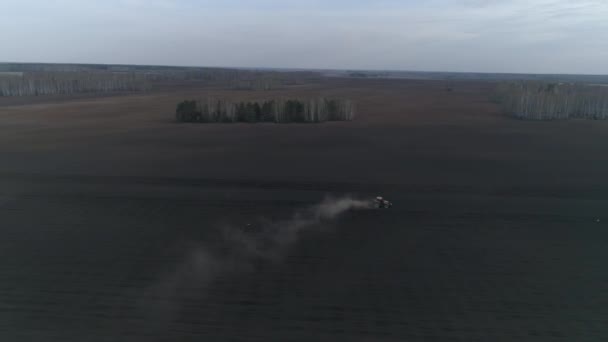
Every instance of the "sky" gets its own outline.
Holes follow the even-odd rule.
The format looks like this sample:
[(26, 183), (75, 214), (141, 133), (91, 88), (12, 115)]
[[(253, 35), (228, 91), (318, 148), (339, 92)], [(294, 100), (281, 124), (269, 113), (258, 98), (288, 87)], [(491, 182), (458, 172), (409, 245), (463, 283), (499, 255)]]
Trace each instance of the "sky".
[(482, 72), (560, 73), (608, 74), (608, 0), (344, 0), (108, 0), (100, 1), (76, 0), (0, 0), (0, 61), (9, 62), (93, 63), (198, 66), (251, 67)]

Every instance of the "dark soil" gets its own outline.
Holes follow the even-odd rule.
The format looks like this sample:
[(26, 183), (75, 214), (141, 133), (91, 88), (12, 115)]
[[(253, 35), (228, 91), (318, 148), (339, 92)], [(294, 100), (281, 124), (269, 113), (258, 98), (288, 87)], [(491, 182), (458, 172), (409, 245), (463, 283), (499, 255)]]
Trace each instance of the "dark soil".
[[(321, 84), (264, 92), (232, 91), (187, 87), (149, 93), (115, 96), (18, 100), (0, 98), (0, 341), (426, 341), (602, 341), (608, 337), (608, 154), (608, 123), (596, 121), (528, 122), (506, 118), (490, 100), (491, 82), (449, 82), (454, 91), (447, 92), (445, 82), (433, 81), (330, 79)], [(176, 103), (208, 96), (259, 99), (287, 96), (331, 96), (355, 99), (359, 113), (353, 122), (314, 124), (179, 124), (172, 121)], [(254, 258), (246, 261), (223, 240), (220, 227), (281, 222), (330, 195), (369, 198), (380, 194), (395, 204), (390, 210), (352, 211), (310, 229), (274, 259)], [(209, 263), (205, 253), (212, 253), (222, 264)]]

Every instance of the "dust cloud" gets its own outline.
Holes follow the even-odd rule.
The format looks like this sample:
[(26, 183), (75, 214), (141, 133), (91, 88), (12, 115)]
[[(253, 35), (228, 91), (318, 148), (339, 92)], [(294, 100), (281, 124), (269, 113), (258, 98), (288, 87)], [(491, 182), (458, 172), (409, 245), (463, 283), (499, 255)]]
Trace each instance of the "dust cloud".
[(192, 248), (184, 259), (173, 272), (165, 276), (145, 291), (142, 307), (146, 321), (166, 322), (172, 320), (178, 313), (180, 300), (185, 300), (183, 297), (194, 291), (197, 297), (203, 296), (210, 285), (220, 277), (235, 276), (253, 272), (257, 262), (271, 262), (278, 263), (282, 261), (290, 249), (306, 231), (324, 231), (321, 227), (330, 224), (347, 211), (373, 209), (372, 201), (358, 200), (350, 197), (334, 198), (328, 197), (316, 205), (296, 211), (290, 218), (283, 220), (263, 220), (257, 223), (240, 227), (232, 225), (217, 226), (221, 236), (219, 246), (210, 247), (202, 245)]
[(219, 247), (211, 248), (200, 246), (193, 249), (182, 265), (180, 265), (172, 278), (187, 279), (198, 282), (202, 285), (209, 283), (220, 274), (244, 272), (252, 270), (254, 261), (280, 261), (287, 253), (290, 247), (294, 245), (305, 231), (320, 230), (320, 226), (334, 221), (345, 212), (352, 210), (373, 209), (372, 201), (358, 200), (350, 197), (334, 198), (327, 197), (318, 204), (295, 212), (290, 219), (273, 221), (263, 220), (255, 224), (240, 227), (226, 224), (218, 227), (221, 237)]
[(256, 259), (262, 259), (272, 261), (279, 261), (293, 244), (297, 242), (303, 232), (309, 230), (318, 230), (322, 224), (331, 222), (347, 211), (352, 210), (372, 209), (374, 204), (370, 201), (357, 200), (349, 197), (337, 198), (327, 198), (318, 204), (308, 208), (295, 212), (290, 219), (274, 222), (270, 221), (262, 222), (260, 224), (242, 228), (231, 226), (222, 226), (222, 232), (225, 244), (241, 261), (246, 262)]

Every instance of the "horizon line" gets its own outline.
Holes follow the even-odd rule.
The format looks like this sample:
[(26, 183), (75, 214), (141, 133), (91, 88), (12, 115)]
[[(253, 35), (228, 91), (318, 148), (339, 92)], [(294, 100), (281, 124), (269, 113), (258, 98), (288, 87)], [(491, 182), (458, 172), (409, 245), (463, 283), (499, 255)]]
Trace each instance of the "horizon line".
[(193, 69), (197, 68), (214, 69), (229, 69), (252, 70), (266, 70), (289, 71), (328, 71), (359, 72), (400, 72), (423, 73), (440, 73), (463, 74), (510, 75), (545, 75), (568, 76), (608, 76), (608, 74), (574, 73), (563, 72), (557, 73), (519, 72), (500, 72), (478, 71), (457, 71), (435, 70), (390, 69), (381, 69), (347, 68), (343, 69), (339, 68), (318, 68), (296, 67), (265, 67), (259, 66), (255, 67), (233, 66), (213, 66), (191, 65), (148, 64), (109, 63), (77, 62), (29, 62), (7, 61), (0, 61), (0, 65), (5, 64), (54, 65), (68, 65), (91, 66), (95, 65), (116, 66), (136, 66), (153, 67), (176, 68), (186, 68)]

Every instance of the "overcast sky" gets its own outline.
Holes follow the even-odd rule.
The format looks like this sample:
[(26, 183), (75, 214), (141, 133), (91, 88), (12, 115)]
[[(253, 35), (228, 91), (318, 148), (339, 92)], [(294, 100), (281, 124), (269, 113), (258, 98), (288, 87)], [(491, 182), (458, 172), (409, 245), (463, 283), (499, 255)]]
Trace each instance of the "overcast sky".
[(218, 66), (454, 71), (554, 73), (595, 73), (608, 74), (608, 0), (368, 0), (110, 0), (98, 1), (76, 0), (0, 0), (0, 61), (101, 63)]

